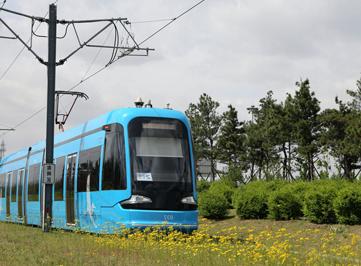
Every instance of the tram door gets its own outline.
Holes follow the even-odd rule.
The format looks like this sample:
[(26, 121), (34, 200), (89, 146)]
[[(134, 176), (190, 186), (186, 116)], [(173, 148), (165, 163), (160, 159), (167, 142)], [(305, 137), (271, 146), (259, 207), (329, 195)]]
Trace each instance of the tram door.
[(17, 180), (18, 188), (17, 192), (18, 206), (18, 218), (21, 219), (23, 218), (23, 193), (24, 175), (25, 171), (26, 170), (22, 169), (20, 171), (19, 169)]
[(75, 205), (74, 196), (74, 181), (76, 162), (77, 154), (72, 154), (74, 155), (69, 155), (67, 158), (67, 165), (66, 186), (66, 221), (68, 225), (75, 225), (75, 210), (74, 203)]
[(7, 174), (6, 183), (6, 217), (10, 217), (10, 204), (11, 188), (11, 182), (12, 172), (11, 172)]

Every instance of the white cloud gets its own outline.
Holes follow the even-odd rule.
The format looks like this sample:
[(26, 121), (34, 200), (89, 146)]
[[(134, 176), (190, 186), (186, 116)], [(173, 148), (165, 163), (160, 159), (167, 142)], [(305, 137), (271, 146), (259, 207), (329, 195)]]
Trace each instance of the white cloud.
[[(359, 33), (361, 2), (356, 0), (343, 1), (335, 0), (306, 1), (284, 0), (240, 0), (220, 1), (208, 0), (145, 44), (156, 49), (149, 57), (131, 57), (125, 58), (78, 87), (90, 95), (89, 101), (78, 103), (66, 126), (72, 126), (112, 109), (130, 105), (137, 96), (153, 100), (155, 106), (163, 107), (169, 102), (174, 108), (185, 110), (190, 102), (196, 102), (201, 93), (206, 92), (221, 103), (221, 110), (225, 110), (229, 103), (237, 107), (241, 119), (248, 119), (246, 108), (257, 103), (269, 90), (273, 90), (276, 98), (283, 100), (287, 92), (293, 92), (295, 80), (310, 78), (312, 88), (325, 108), (334, 106), (334, 96), (345, 97), (345, 89), (353, 87), (360, 74), (361, 37)], [(43, 106), (46, 99), (46, 69), (26, 50), (7, 75), (0, 82), (0, 123), (14, 125)], [(194, 4), (194, 0), (164, 0), (84, 1), (58, 0), (58, 18), (81, 19), (115, 17), (124, 16), (133, 21), (173, 17)], [(95, 48), (83, 50), (57, 69), (57, 88), (63, 90), (68, 89), (82, 78), (97, 52)], [(4, 138), (9, 150), (15, 150), (45, 137), (45, 114), (41, 114), (22, 126), (14, 133), (7, 134)], [(13, 0), (6, 3), (7, 7), (18, 11), (41, 16), (47, 12), (49, 1), (25, 1)], [(18, 42), (0, 39), (0, 76), (22, 46)], [(29, 21), (1, 12), (0, 16), (27, 39), (30, 31)], [(143, 39), (163, 24), (159, 23), (149, 24), (132, 24), (137, 41)], [(74, 33), (70, 31), (67, 39), (58, 43), (58, 56), (62, 57), (77, 46)], [(89, 73), (103, 66), (109, 58), (109, 51), (102, 51)], [(34, 40), (34, 47), (43, 57), (47, 56), (46, 39)], [(99, 26), (92, 25), (79, 27), (82, 39), (96, 31)], [(101, 43), (108, 33), (103, 33), (96, 42)], [(8, 35), (4, 28), (0, 25), (0, 35)], [(38, 32), (47, 33), (45, 24)], [(59, 35), (64, 31), (64, 27), (58, 27)], [(67, 107), (68, 100), (63, 103)]]

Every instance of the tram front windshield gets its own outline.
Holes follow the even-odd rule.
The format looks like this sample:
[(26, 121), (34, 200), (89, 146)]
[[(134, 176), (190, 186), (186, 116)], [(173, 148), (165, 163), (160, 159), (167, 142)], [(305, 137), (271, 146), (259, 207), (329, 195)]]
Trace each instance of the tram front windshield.
[(138, 118), (130, 122), (129, 127), (129, 140), (131, 156), (132, 182), (132, 190), (133, 194), (139, 194), (152, 198), (152, 204), (146, 204), (138, 207), (150, 209), (181, 209), (188, 208), (181, 203), (182, 197), (192, 195), (192, 186), (190, 157), (190, 153), (187, 129), (183, 123), (174, 119), (146, 118)]

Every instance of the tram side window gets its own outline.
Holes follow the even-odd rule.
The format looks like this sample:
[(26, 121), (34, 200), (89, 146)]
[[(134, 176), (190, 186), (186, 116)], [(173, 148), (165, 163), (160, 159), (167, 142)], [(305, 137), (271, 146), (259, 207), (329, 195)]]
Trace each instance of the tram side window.
[(62, 201), (63, 199), (64, 179), (65, 157), (61, 157), (56, 159), (55, 176), (54, 195), (54, 200), (57, 201)]
[(11, 202), (16, 202), (16, 195), (17, 181), (17, 177), (18, 171), (16, 171), (18, 170), (14, 171), (11, 179)]
[[(11, 186), (11, 182), (12, 172), (8, 172), (6, 175), (6, 179), (5, 183), (6, 189), (6, 195), (5, 193), (6, 201), (9, 202), (10, 202), (10, 196)], [(9, 216), (8, 214), (7, 216)]]
[(37, 165), (31, 165), (29, 168), (28, 190), (28, 201), (38, 201), (39, 199), (39, 180), (40, 168), (40, 164), (35, 164)]
[(111, 124), (111, 130), (106, 132), (105, 142), (104, 157), (103, 165), (102, 184), (102, 190), (115, 190), (126, 189), (126, 182), (125, 165), (124, 136), (124, 132), (123, 127), (119, 124)]
[(101, 147), (100, 146), (83, 151), (81, 151), (79, 156), (78, 175), (77, 192), (95, 191), (99, 191), (99, 177), (100, 161)]
[(5, 174), (1, 174), (0, 177), (0, 198), (4, 198), (5, 196)]

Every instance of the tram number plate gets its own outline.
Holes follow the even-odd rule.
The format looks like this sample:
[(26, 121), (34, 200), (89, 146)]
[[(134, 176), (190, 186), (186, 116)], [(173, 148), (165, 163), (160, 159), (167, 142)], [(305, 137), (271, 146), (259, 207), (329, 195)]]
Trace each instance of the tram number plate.
[(169, 221), (170, 221), (174, 219), (173, 215), (164, 215), (164, 220)]
[(43, 183), (46, 184), (53, 184), (55, 180), (55, 165), (53, 164), (44, 164), (43, 167)]
[(152, 174), (150, 173), (137, 173), (137, 181), (153, 181), (152, 176)]

